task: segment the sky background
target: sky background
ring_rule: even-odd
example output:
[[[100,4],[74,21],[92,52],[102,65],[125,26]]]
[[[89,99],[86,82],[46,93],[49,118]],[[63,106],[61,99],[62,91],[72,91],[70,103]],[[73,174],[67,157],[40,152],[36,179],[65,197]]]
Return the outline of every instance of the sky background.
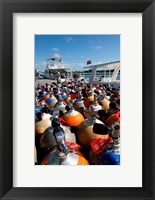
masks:
[[[62,62],[68,66],[74,71],[84,70],[83,67],[87,65],[87,60],[91,60],[92,64],[96,64],[101,63],[113,61],[120,60],[120,35],[35,35],[35,69],[37,69],[43,71],[45,70],[46,63],[46,59],[50,58],[54,56],[59,56],[62,58]]]

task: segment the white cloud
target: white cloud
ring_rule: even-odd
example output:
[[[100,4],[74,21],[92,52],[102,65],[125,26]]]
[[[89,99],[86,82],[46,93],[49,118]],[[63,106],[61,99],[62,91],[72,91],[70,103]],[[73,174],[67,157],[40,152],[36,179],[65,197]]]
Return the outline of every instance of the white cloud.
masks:
[[[53,57],[60,58],[61,58],[60,54],[56,53],[55,54],[54,52]]]
[[[102,49],[102,46],[100,45],[96,46],[94,46],[94,49],[98,49],[96,50]]]
[[[56,48],[54,48],[51,50],[55,52],[59,51],[59,49],[55,47]]]

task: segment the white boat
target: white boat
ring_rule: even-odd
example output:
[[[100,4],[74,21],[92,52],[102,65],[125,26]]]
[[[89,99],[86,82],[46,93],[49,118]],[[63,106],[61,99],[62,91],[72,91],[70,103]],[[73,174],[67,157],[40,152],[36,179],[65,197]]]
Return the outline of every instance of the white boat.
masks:
[[[89,84],[93,84],[92,83],[100,81],[102,83],[109,83],[115,86],[120,86],[120,80],[117,79],[118,76],[120,72],[120,61],[112,61],[114,62],[110,62],[98,64],[86,66],[83,68],[91,68],[92,70],[92,72],[89,79]],[[102,76],[99,81],[99,78],[96,78],[96,71],[98,68],[102,68],[103,69],[105,73],[104,72],[103,78]],[[109,71],[109,75],[107,78],[107,71]],[[113,72],[110,71],[113,70]],[[112,72],[112,76],[111,74]]]
[[[51,57],[53,58],[48,58],[46,61],[46,67],[44,75],[44,78],[55,80],[59,80],[59,81],[63,82],[68,78],[72,78],[72,73],[69,67],[68,68],[68,64],[64,64],[62,61],[62,58],[58,57]]]

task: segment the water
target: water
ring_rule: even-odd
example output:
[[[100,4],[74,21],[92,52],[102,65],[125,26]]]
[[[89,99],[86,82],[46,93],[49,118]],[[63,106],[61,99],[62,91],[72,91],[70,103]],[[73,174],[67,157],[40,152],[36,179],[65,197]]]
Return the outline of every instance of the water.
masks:
[[[101,78],[103,75],[104,74],[97,74],[97,76],[96,74],[97,78]],[[86,78],[90,78],[90,74],[87,74],[83,76]],[[118,75],[116,80],[120,80],[120,75]],[[104,75],[104,78],[105,77],[109,77],[109,75]],[[111,74],[110,77],[112,77]]]

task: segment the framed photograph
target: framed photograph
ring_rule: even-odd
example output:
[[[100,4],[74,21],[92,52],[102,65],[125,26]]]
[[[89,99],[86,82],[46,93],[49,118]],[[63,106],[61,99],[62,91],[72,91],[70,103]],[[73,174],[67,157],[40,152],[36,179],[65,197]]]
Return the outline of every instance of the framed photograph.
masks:
[[[99,198],[108,199],[154,199],[154,152],[154,127],[153,123],[154,117],[154,69],[154,16],[155,8],[154,1],[149,0],[121,1],[73,1],[35,0],[31,1],[25,0],[0,0],[0,44],[0,59],[1,65],[0,69],[1,91],[1,118],[0,122],[1,132],[0,171],[1,183],[0,198],[5,199],[83,199],[88,198],[95,199]],[[103,93],[109,107],[104,107],[100,101],[105,119],[96,109],[96,97],[100,97]],[[83,121],[93,125],[93,138],[91,141],[90,135],[84,130]],[[107,118],[114,114],[117,119],[117,125]],[[83,107],[77,107],[75,98],[83,102]],[[86,99],[93,93],[93,105]],[[104,137],[96,138],[99,133],[105,131]],[[75,113],[82,117],[76,121]],[[43,117],[48,120],[42,126]],[[66,111],[59,107],[62,102]],[[96,122],[96,118],[102,122],[100,125]],[[45,129],[46,124],[52,123],[52,129],[49,124]],[[38,154],[35,158],[34,148]],[[98,71],[99,66],[104,70]],[[96,147],[102,139],[100,146]],[[106,140],[107,146],[103,148]],[[67,131],[71,135],[66,135]]]

